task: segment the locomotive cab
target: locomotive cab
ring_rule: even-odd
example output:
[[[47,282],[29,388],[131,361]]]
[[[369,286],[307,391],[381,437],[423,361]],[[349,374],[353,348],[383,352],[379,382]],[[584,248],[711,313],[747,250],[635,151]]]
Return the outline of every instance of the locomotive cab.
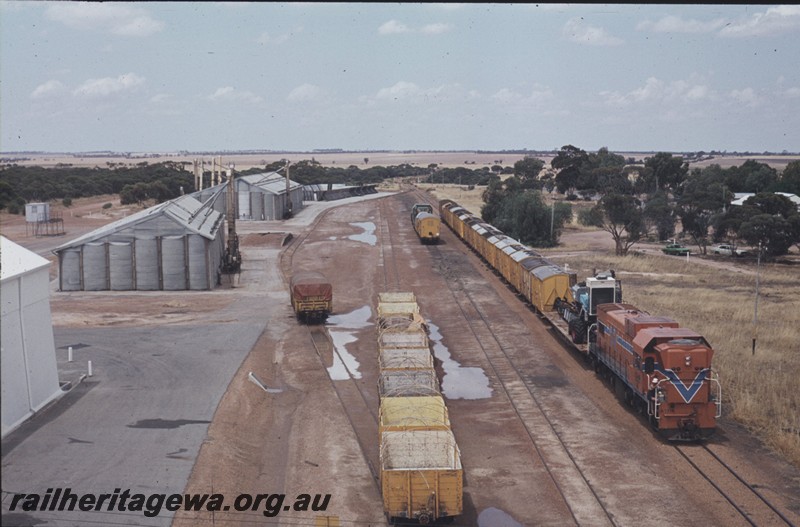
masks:
[[[709,437],[715,429],[716,418],[720,415],[721,396],[719,383],[711,367],[713,350],[702,336],[684,328],[660,329],[661,333],[667,332],[673,335],[656,337],[644,350],[645,359],[644,370],[649,381],[648,400],[648,415],[655,426],[670,440],[695,440]]]

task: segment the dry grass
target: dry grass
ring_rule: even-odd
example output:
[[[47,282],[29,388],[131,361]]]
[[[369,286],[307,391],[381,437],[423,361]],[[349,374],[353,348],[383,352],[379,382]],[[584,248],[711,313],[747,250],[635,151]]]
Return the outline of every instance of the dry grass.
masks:
[[[483,186],[477,186],[470,191],[466,185],[446,184],[438,184],[420,183],[415,186],[428,192],[438,200],[445,199],[451,199],[474,214],[480,216],[480,211],[483,204],[482,195],[486,188]]]
[[[755,274],[731,273],[682,259],[657,256],[586,256],[569,258],[570,267],[578,271],[581,278],[590,274],[593,269],[614,268],[623,282],[624,300],[654,314],[669,316],[704,335],[715,349],[714,366],[719,373],[723,389],[725,415],[749,427],[768,445],[785,456],[793,464],[800,466],[800,391],[794,389],[794,383],[800,376],[800,333],[797,328],[797,315],[800,310],[800,270],[780,265],[761,265],[757,331],[754,325],[755,297]],[[756,352],[752,355],[752,340],[756,337]]]

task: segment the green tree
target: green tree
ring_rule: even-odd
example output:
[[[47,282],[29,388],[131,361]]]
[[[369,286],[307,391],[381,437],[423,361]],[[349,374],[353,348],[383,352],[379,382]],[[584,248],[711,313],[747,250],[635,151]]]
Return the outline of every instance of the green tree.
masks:
[[[754,247],[761,247],[763,254],[769,258],[786,254],[793,243],[797,241],[792,223],[780,215],[758,214],[743,222],[739,229],[739,235],[745,242]]]
[[[615,243],[615,255],[624,256],[632,246],[641,239],[644,229],[644,219],[639,200],[630,195],[606,194],[594,208],[590,214],[581,215],[580,220],[585,222],[590,221],[589,225],[594,225],[610,233]]]
[[[482,199],[484,203],[481,208],[480,215],[487,223],[494,223],[500,208],[501,203],[505,194],[505,184],[498,179],[489,183],[489,184],[482,194]]]
[[[580,178],[583,165],[588,161],[588,156],[585,151],[572,145],[564,145],[551,162],[551,166],[558,171],[555,177],[556,187],[559,192],[566,193],[574,189],[577,185]]]
[[[544,166],[544,161],[540,159],[528,156],[514,163],[514,175],[518,177],[522,183],[523,188],[537,188],[538,177]],[[500,171],[503,168],[498,166]]]
[[[759,193],[778,183],[778,178],[777,171],[768,165],[752,160],[746,160],[742,165],[731,167],[726,170],[726,185],[730,188],[732,192],[748,192]]]
[[[504,193],[503,197],[499,204],[495,215],[492,224],[507,235],[524,243],[536,247],[547,247],[557,245],[564,224],[572,218],[572,210],[569,204],[556,204],[554,209],[546,205],[540,191],[525,190]]]
[[[642,175],[637,183],[639,184],[638,192],[651,194],[661,190],[675,191],[683,182],[686,178],[688,171],[688,163],[684,162],[682,157],[675,157],[668,153],[660,152],[654,156],[646,158]]]
[[[793,161],[786,166],[775,186],[775,191],[790,193],[800,196],[800,161]]]
[[[710,241],[709,236],[710,227],[714,224],[714,234],[718,241],[722,241],[724,230],[718,220],[720,215],[732,196],[725,186],[725,175],[719,165],[712,165],[701,169],[697,169],[691,172],[677,191],[677,204],[676,213],[681,221],[683,232],[689,234],[694,242],[699,248],[701,253],[705,254]]]
[[[5,208],[14,202],[17,197],[16,193],[12,185],[5,181],[0,181],[0,210]]]
[[[720,218],[719,229],[730,237],[740,239],[752,246],[756,246],[760,243],[765,255],[769,258],[786,254],[791,245],[798,242],[800,235],[796,227],[800,220],[796,219],[800,214],[794,204],[785,196],[769,193],[759,193],[747,199],[742,206],[732,206],[725,215]]]
[[[667,195],[663,192],[659,192],[645,203],[644,212],[644,219],[647,227],[655,231],[660,241],[664,241],[674,236],[675,230],[676,214],[674,208],[670,202]]]

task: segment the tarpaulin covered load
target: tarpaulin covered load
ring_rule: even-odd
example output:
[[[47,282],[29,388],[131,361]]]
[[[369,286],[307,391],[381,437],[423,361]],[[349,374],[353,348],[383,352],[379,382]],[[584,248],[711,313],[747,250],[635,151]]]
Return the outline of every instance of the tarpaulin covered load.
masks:
[[[294,275],[290,281],[292,296],[297,299],[305,299],[311,297],[319,297],[320,300],[332,300],[332,286],[328,280],[321,274],[316,272],[301,272]]]
[[[299,318],[325,318],[332,310],[332,285],[324,276],[316,272],[298,272],[290,279],[290,285],[292,305]]]

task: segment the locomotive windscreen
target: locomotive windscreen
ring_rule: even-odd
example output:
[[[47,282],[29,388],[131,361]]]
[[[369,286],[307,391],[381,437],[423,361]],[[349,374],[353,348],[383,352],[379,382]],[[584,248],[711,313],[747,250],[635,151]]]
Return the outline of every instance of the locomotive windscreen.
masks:
[[[596,312],[597,305],[612,303],[621,299],[615,299],[615,287],[610,288],[593,288],[591,291],[591,309],[590,314],[594,315]]]

